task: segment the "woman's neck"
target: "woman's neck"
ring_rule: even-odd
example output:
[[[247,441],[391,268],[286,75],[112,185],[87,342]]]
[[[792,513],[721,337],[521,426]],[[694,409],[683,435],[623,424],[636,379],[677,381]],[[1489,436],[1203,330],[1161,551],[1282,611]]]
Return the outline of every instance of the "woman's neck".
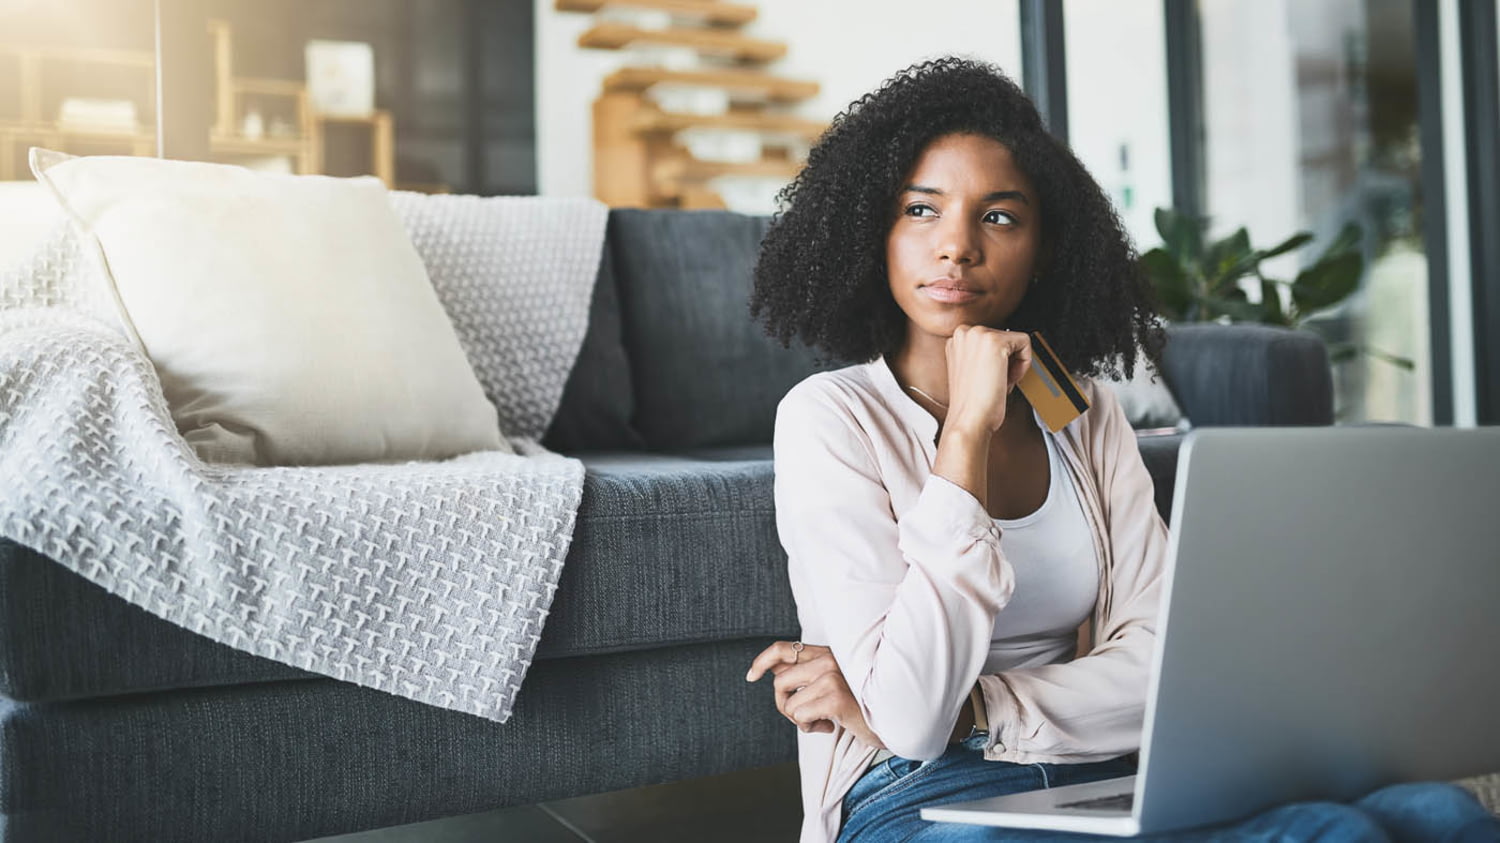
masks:
[[[937,341],[921,345],[911,342],[887,357],[887,362],[898,383],[909,397],[933,415],[941,426],[952,398],[949,394],[945,338],[930,338]],[[1008,415],[1028,405],[1020,389],[1014,389],[1008,397],[1007,408]]]

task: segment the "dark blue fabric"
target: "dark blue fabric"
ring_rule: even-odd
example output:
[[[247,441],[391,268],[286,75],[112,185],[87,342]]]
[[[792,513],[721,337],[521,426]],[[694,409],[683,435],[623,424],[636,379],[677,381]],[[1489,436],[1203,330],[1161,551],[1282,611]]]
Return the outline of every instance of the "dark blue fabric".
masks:
[[[584,455],[587,471],[575,533],[538,653],[540,659],[768,635],[792,636],[798,629],[783,554],[775,530],[769,446],[690,458],[637,453]],[[164,689],[306,678],[312,674],[220,645],[151,615],[25,548],[0,539],[0,694],[27,701],[74,699]]]
[[[625,332],[636,390],[636,426],[652,450],[671,451],[699,447],[769,443],[777,404],[791,387],[818,368],[811,352],[799,346],[784,349],[751,320],[748,307],[753,267],[769,220],[727,212],[620,210],[613,215],[611,241],[620,286]]]
[[[1083,764],[1022,764],[983,760],[983,739],[952,746],[939,758],[923,763],[896,757],[872,766],[844,797],[845,820],[838,843],[976,843],[980,841],[1101,841],[1121,838],[1076,833],[1000,828],[922,820],[921,808],[1122,777],[1136,773],[1134,756]],[[1207,828],[1136,837],[1131,840],[1171,843],[1212,843],[1218,841],[1271,841],[1335,843],[1379,843],[1385,841],[1492,843],[1500,839],[1500,823],[1470,793],[1452,784],[1420,783],[1388,786],[1352,803],[1300,802],[1271,809],[1248,819]]]
[[[328,679],[129,695],[107,699],[31,705],[0,702],[0,820],[7,843],[94,841],[292,841],[794,761],[796,731],[775,709],[771,684],[744,682],[747,665],[769,641],[764,639],[537,662],[525,682],[511,720],[504,725]]]
[[[1161,371],[1184,413],[1195,426],[1327,425],[1333,422],[1333,392],[1327,348],[1319,337],[1308,332],[1250,324],[1187,324],[1170,326]]]
[[[725,461],[638,454],[583,455],[588,471],[578,525],[539,650],[541,658],[763,635],[794,636],[798,628],[783,552],[776,533],[769,448],[731,454]]]
[[[558,409],[543,440],[545,447],[564,453],[591,450],[640,450],[645,444],[631,422],[635,409],[634,387],[623,339],[618,289],[609,240],[618,229],[612,222],[607,229],[606,242],[590,305],[588,329],[573,368],[566,383]]]

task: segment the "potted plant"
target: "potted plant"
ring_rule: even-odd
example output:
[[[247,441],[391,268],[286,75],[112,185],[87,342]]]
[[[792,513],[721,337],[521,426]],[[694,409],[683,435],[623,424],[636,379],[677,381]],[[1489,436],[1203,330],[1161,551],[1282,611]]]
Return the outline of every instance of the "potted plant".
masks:
[[[1313,239],[1311,232],[1299,232],[1267,250],[1253,248],[1248,233],[1243,227],[1216,241],[1207,239],[1208,220],[1169,209],[1157,209],[1154,221],[1164,244],[1141,255],[1141,263],[1158,296],[1163,316],[1171,321],[1192,322],[1225,321],[1258,323],[1313,330],[1325,339],[1333,363],[1347,362],[1362,353],[1409,371],[1414,368],[1413,361],[1365,345],[1335,340],[1315,317],[1340,304],[1357,290],[1365,266],[1360,246],[1363,231],[1358,225],[1350,222],[1310,265],[1301,270],[1291,281],[1268,277],[1262,270],[1262,262],[1303,247]],[[1248,279],[1259,286],[1261,300],[1252,302],[1242,282]]]

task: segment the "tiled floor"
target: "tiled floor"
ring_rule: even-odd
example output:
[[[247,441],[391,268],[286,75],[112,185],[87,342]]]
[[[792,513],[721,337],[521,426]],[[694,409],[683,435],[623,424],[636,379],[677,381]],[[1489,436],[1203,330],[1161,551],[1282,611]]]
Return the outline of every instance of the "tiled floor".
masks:
[[[321,838],[314,843],[581,843],[695,843],[710,840],[720,843],[776,843],[796,841],[801,816],[795,763],[688,781],[576,798],[352,834]]]

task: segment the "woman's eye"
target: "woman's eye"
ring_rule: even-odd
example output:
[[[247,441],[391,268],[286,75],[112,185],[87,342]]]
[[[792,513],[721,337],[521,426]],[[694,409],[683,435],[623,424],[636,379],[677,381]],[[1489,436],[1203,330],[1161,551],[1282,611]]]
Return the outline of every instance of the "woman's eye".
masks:
[[[904,213],[909,216],[920,217],[935,215],[936,211],[930,205],[922,204],[914,204],[906,207]]]
[[[987,213],[984,218],[985,222],[996,224],[1006,225],[1015,224],[1017,221],[1015,217],[1007,211],[999,210],[992,210]]]

